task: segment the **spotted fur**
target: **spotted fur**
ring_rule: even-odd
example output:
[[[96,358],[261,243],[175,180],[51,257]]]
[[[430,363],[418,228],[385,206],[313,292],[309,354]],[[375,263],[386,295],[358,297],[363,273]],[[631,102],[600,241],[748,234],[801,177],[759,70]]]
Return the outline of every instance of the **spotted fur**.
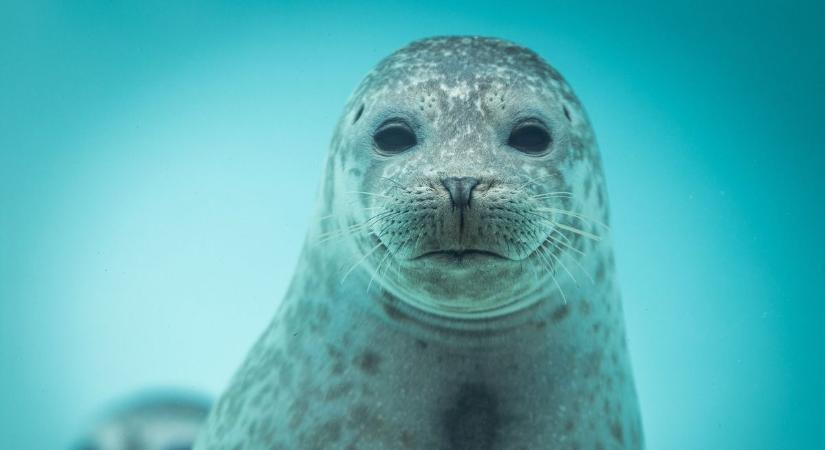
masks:
[[[258,340],[211,415],[196,449],[431,449],[442,450],[643,449],[642,431],[630,365],[607,225],[608,208],[599,154],[587,116],[566,81],[534,52],[502,40],[478,37],[439,37],[414,42],[379,63],[352,95],[333,137],[317,213],[290,289],[270,326]],[[511,128],[525,118],[536,118],[548,127],[553,140],[546,154],[527,155],[507,145]],[[373,141],[375,130],[389,119],[406,121],[417,136],[416,146],[397,154],[381,153]],[[478,181],[465,208],[456,208],[444,179],[469,176]]]

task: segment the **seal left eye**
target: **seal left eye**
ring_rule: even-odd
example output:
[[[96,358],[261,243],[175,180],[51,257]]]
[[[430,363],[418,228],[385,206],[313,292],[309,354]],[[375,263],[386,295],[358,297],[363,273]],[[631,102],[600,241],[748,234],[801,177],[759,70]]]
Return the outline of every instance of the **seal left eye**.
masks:
[[[538,155],[544,153],[552,142],[552,138],[549,132],[543,124],[537,120],[528,120],[513,128],[507,142],[508,145],[528,154]]]
[[[377,148],[386,153],[400,153],[416,145],[417,141],[416,135],[413,131],[406,123],[393,121],[381,125],[374,135],[373,139]]]

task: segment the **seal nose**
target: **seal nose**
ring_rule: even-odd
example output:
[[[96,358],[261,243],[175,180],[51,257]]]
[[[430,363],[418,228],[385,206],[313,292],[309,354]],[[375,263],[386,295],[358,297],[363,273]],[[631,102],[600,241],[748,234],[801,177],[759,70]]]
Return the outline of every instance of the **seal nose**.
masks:
[[[477,178],[469,177],[449,177],[442,179],[442,185],[443,185],[449,193],[453,208],[458,208],[462,210],[470,207],[473,189],[479,184],[479,180]]]

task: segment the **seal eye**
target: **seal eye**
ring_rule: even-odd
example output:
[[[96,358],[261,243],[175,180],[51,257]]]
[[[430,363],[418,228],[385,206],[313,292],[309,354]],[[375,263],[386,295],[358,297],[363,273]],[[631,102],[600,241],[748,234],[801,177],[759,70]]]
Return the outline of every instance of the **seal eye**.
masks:
[[[416,135],[413,131],[406,123],[398,121],[385,122],[380,126],[374,135],[373,139],[377,148],[386,153],[400,153],[416,145],[417,141]]]
[[[542,153],[547,150],[552,141],[551,135],[543,123],[537,120],[531,119],[517,125],[513,128],[506,144],[525,153],[534,155]]]

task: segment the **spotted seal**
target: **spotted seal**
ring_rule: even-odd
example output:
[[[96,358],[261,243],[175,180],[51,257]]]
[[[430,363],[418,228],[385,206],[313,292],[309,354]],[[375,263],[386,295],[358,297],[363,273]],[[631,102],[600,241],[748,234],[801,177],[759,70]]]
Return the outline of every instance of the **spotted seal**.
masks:
[[[197,443],[196,449],[353,449],[502,450],[643,448],[643,440],[608,232],[608,205],[600,158],[586,113],[562,76],[530,50],[502,40],[480,37],[437,37],[414,42],[381,61],[353,93],[334,133],[315,217],[289,289],[272,322],[254,346],[212,413]]]
[[[94,425],[73,448],[77,450],[190,450],[197,435],[210,409],[210,401],[203,396],[181,391],[167,390],[142,392],[127,399],[95,421]]]

